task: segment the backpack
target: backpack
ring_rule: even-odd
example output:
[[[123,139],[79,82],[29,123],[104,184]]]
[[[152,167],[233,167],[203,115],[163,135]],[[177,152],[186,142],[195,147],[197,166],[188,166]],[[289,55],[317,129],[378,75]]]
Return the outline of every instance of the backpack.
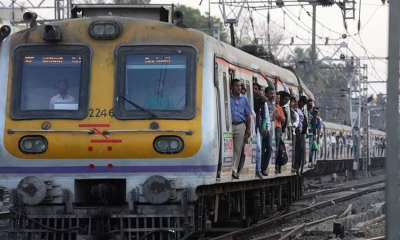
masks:
[[[287,164],[288,160],[288,156],[286,150],[286,148],[284,142],[280,139],[279,147],[277,155],[277,164],[281,165],[282,166]]]

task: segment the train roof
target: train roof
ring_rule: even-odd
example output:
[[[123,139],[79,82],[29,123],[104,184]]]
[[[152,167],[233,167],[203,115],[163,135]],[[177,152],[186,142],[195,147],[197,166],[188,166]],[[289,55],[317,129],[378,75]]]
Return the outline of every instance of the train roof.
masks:
[[[298,79],[299,79],[304,92],[308,97],[314,98],[312,92],[307,88],[303,82],[296,74],[291,71],[281,67],[262,59],[247,53],[237,48],[225,43],[218,40],[204,33],[202,33],[205,37],[205,39],[211,43],[214,49],[217,56],[225,59],[232,63],[232,64],[251,69],[257,72],[260,72],[268,77],[279,77],[286,84],[294,86],[298,86]],[[193,29],[192,29],[192,31],[198,31]]]
[[[337,124],[336,123],[326,122],[323,121],[323,124],[325,128],[334,130],[339,131],[352,131],[351,127],[349,126]]]
[[[350,126],[327,122],[323,122],[324,127],[327,129],[338,131],[344,131],[351,132],[352,130]],[[374,129],[370,129],[370,133],[373,135],[386,136],[386,133],[382,131]],[[361,129],[361,133],[363,133],[363,129]]]

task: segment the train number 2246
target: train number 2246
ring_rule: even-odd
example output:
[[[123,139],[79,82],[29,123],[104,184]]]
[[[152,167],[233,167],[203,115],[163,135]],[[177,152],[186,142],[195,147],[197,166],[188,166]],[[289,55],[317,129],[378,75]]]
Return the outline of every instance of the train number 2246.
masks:
[[[108,109],[110,110],[105,109],[101,109],[97,108],[94,109],[90,108],[89,111],[89,117],[92,117],[97,118],[111,116],[109,117],[114,117],[114,113],[113,109]]]

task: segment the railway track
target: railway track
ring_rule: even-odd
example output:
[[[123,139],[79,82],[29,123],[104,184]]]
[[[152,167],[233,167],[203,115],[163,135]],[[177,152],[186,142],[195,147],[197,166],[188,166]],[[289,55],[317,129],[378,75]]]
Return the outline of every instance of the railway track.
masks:
[[[385,189],[385,186],[376,186],[378,187],[373,187],[332,199],[327,200],[292,212],[287,213],[286,211],[278,212],[273,216],[250,227],[225,234],[219,237],[211,238],[211,240],[230,240],[245,239],[268,240],[280,240],[295,239],[303,233],[306,227],[324,222],[333,219],[343,218],[351,213],[351,204],[341,215],[335,215],[320,219],[316,221],[280,230],[270,235],[264,235],[259,234],[267,230],[274,230],[274,225],[293,219],[299,216],[307,214],[313,211],[333,205],[337,203],[342,202],[370,193],[377,191],[381,191]],[[380,180],[371,182],[321,191],[315,192],[310,194],[304,195],[307,198],[350,190],[368,187],[383,183],[385,180]]]
[[[335,188],[331,189],[316,191],[313,192],[308,194],[304,194],[300,199],[304,199],[311,198],[322,195],[326,195],[328,194],[346,191],[354,189],[357,189],[366,187],[379,184],[385,182],[385,178],[381,180],[373,181],[365,183],[352,185],[348,186]]]

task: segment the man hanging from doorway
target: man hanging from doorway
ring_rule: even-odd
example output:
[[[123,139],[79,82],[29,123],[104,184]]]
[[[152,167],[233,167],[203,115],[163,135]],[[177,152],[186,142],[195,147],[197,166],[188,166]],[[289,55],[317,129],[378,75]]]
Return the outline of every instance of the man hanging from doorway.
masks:
[[[240,158],[242,152],[244,141],[250,137],[251,133],[251,117],[252,111],[247,97],[241,94],[241,83],[239,79],[233,79],[231,83],[231,93],[230,97],[231,107],[232,129],[233,135],[233,142],[234,146],[233,153],[233,162],[232,177],[235,179],[239,179],[238,170]]]

